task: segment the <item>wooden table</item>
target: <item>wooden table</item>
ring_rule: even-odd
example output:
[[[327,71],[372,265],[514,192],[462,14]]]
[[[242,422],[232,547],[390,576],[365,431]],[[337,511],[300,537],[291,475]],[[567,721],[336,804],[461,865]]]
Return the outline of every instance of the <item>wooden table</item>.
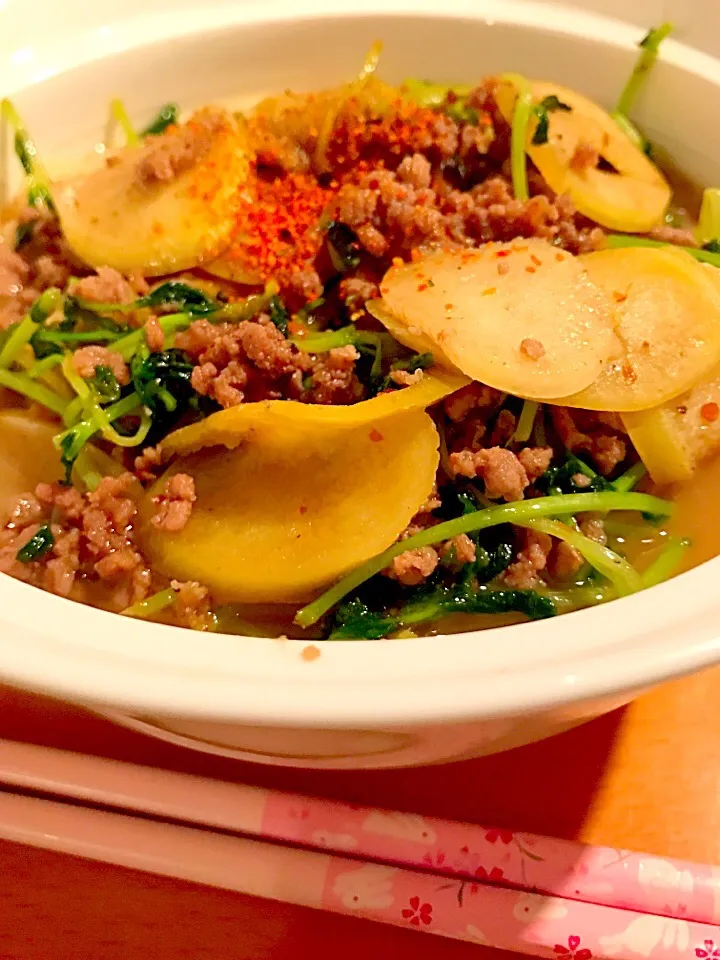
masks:
[[[395,772],[332,773],[260,768],[184,751],[140,737],[65,707],[49,727],[44,704],[8,690],[0,692],[0,735],[175,769],[460,819],[473,820],[603,844],[621,845],[658,854],[720,863],[720,668],[661,687],[628,707],[554,739],[494,757],[442,767]],[[269,902],[0,842],[0,960],[323,960],[339,956],[344,960],[381,960],[408,957],[418,960],[478,960],[484,948]],[[485,960],[505,960],[500,951],[485,951]]]

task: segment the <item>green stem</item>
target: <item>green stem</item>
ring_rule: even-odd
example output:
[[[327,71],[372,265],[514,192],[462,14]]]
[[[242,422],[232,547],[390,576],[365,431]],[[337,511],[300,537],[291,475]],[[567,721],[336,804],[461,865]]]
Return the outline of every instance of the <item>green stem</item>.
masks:
[[[302,353],[323,353],[335,348],[355,344],[358,332],[352,324],[336,330],[327,331],[302,337],[293,337],[289,339]]]
[[[29,342],[39,326],[37,325],[28,313],[13,329],[0,352],[0,367],[7,369],[13,362],[19,353]]]
[[[135,618],[146,619],[156,615],[174,603],[177,595],[176,590],[169,588],[158,592],[144,600],[134,604],[122,611],[121,615]]]
[[[540,403],[532,400],[524,400],[521,412],[513,438],[516,443],[526,443],[531,437]]]
[[[606,239],[608,247],[612,249],[634,247],[666,248],[684,250],[699,261],[710,264],[720,269],[720,254],[697,248],[676,245],[657,240],[633,235],[617,234],[609,234]]]
[[[629,116],[636,99],[645,81],[657,58],[660,45],[674,29],[671,23],[664,23],[663,25],[650,31],[640,45],[640,52],[632,72],[622,92],[617,105],[617,112],[625,116]]]
[[[0,368],[0,387],[5,387],[45,407],[61,417],[67,408],[68,402],[53,391],[30,377],[26,374],[13,372]]]
[[[591,566],[612,582],[619,596],[625,596],[638,591],[643,587],[640,575],[631,564],[616,552],[558,521],[546,518],[541,518],[527,521],[516,521],[517,525],[527,527],[564,541],[576,549]]]
[[[382,553],[356,568],[318,598],[297,613],[294,622],[304,628],[315,623],[347,594],[384,569],[393,559],[406,551],[448,540],[459,534],[475,532],[504,523],[522,523],[537,518],[580,512],[607,512],[617,510],[632,510],[665,517],[673,511],[672,503],[647,494],[604,491],[602,492],[551,496],[498,505],[439,524],[394,544]]]
[[[630,492],[647,474],[647,470],[642,461],[638,461],[616,480],[613,483],[613,487],[619,492]]]
[[[30,366],[26,372],[27,376],[32,379],[36,379],[41,377],[50,370],[62,363],[64,357],[60,354],[51,354],[37,361]]]
[[[123,132],[128,146],[135,146],[140,143],[140,139],[134,128],[124,105],[120,99],[116,98],[111,101],[110,107],[112,116]]]
[[[529,198],[526,155],[528,128],[533,112],[532,90],[527,79],[519,75],[510,75],[504,78],[508,80],[517,88],[517,98],[514,109],[511,127],[511,172],[513,188],[516,199],[521,202],[526,202]]]
[[[691,544],[690,540],[674,537],[670,537],[659,555],[641,575],[642,587],[646,588],[657,585],[673,576],[679,569]]]
[[[132,358],[139,346],[145,342],[145,333],[144,328],[140,328],[116,341],[113,346],[113,351],[119,353],[126,361]],[[188,327],[194,319],[190,314],[180,313],[165,316],[157,319],[166,336]]]

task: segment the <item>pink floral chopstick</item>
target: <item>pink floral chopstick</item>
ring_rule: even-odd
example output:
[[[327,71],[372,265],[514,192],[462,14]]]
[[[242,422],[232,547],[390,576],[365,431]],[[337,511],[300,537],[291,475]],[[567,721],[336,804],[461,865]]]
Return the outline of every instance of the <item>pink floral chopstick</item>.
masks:
[[[507,830],[351,805],[266,791],[260,835],[390,863],[427,869],[476,882],[497,882],[564,898],[705,923],[720,923],[720,868],[605,847],[597,847]],[[720,960],[711,954],[703,960]]]

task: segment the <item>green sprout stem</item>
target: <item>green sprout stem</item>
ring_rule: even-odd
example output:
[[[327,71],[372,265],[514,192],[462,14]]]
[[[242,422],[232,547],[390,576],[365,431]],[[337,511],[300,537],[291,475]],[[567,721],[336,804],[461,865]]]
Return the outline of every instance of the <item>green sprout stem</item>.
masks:
[[[318,598],[300,610],[295,617],[295,623],[302,627],[312,626],[347,594],[384,569],[393,559],[406,551],[448,540],[459,534],[476,532],[505,523],[523,524],[532,519],[582,512],[608,512],[616,510],[630,510],[660,516],[668,516],[672,511],[672,503],[647,494],[605,491],[601,492],[550,496],[494,506],[441,523],[394,544],[382,553],[366,562],[347,575]]]
[[[148,619],[156,615],[174,603],[177,595],[176,591],[170,587],[154,594],[146,599],[128,607],[121,612],[121,615],[141,619]]]
[[[45,407],[60,416],[64,415],[69,402],[25,373],[15,372],[0,368],[0,386],[5,387]]]
[[[111,101],[110,108],[112,117],[122,130],[128,146],[137,146],[140,142],[140,138],[134,128],[124,105],[120,99],[116,98]]]
[[[687,538],[669,537],[661,552],[645,571],[641,574],[642,587],[646,588],[657,585],[673,576],[679,569],[685,558],[691,543]]]
[[[657,59],[660,45],[674,29],[671,23],[664,23],[663,25],[650,31],[640,45],[640,52],[632,72],[622,92],[617,105],[616,112],[627,117],[631,112],[635,102],[646,79]]]
[[[515,74],[504,77],[517,88],[517,96],[511,126],[511,174],[514,193],[517,200],[525,203],[529,198],[526,153],[528,129],[534,108],[531,88],[527,78]]]

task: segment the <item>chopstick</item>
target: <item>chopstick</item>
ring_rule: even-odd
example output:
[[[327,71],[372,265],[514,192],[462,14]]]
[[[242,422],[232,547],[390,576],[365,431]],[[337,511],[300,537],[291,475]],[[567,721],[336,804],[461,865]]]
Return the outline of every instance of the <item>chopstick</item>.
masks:
[[[648,958],[658,947],[664,960],[680,960],[720,940],[720,927],[688,921],[645,915],[619,909],[440,877],[432,873],[407,870],[243,838],[60,802],[0,792],[0,837],[7,840],[292,904],[310,907],[536,956],[567,960],[636,960],[638,953]]]
[[[388,864],[428,870],[472,883],[497,882],[524,889],[532,889],[561,898],[703,923],[720,923],[720,870],[711,866],[500,829],[359,806],[171,772],[0,739],[0,784],[65,796],[123,810],[149,814],[274,841],[297,844]]]

